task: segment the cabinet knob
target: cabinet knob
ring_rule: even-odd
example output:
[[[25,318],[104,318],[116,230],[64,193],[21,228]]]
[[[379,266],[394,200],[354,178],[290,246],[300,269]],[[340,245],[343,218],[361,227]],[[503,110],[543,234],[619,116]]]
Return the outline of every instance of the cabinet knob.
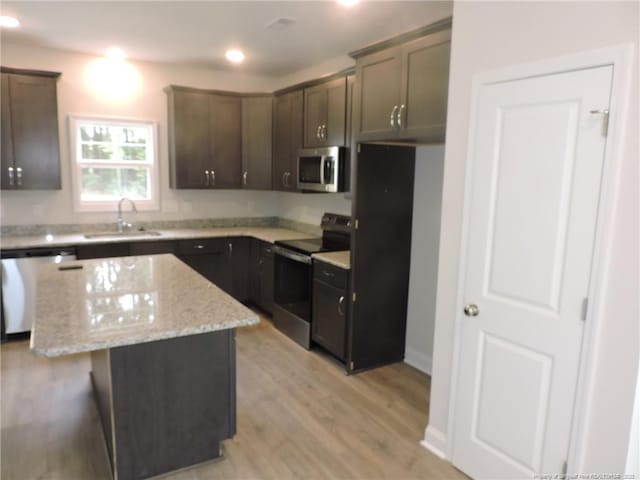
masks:
[[[398,107],[397,105],[394,105],[390,115],[390,124],[391,128],[395,128],[396,114]]]

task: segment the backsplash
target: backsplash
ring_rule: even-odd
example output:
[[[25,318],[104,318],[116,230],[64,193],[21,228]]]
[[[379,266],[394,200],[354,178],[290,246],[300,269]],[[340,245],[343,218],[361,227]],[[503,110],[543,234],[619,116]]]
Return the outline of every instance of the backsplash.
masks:
[[[321,235],[320,226],[272,216],[273,217],[243,217],[173,220],[164,220],[141,222],[135,223],[134,228],[143,228],[147,230],[190,229],[224,227],[279,227],[294,230],[313,235]],[[0,230],[1,236],[25,236],[50,234],[54,235],[80,233],[87,233],[111,231],[115,231],[116,227],[115,222],[108,223],[74,224],[7,225],[1,225]]]

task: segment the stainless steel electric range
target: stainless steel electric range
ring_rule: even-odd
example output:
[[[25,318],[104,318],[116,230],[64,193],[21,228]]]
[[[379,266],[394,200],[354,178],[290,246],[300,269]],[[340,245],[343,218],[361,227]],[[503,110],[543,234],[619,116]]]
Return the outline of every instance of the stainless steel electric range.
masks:
[[[276,328],[307,349],[311,348],[312,276],[312,254],[320,252],[350,250],[351,220],[349,216],[326,213],[322,217],[321,226],[323,233],[322,237],[303,239],[276,241],[274,248],[274,304],[273,321]]]

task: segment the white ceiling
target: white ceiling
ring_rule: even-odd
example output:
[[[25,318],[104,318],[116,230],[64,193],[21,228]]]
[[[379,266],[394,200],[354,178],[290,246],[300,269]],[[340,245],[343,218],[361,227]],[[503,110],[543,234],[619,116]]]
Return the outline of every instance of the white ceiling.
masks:
[[[73,1],[1,1],[1,14],[16,16],[22,25],[16,30],[2,29],[2,41],[19,43],[98,55],[103,55],[110,46],[119,46],[132,59],[208,67],[220,69],[237,69],[248,73],[272,76],[282,76],[334,58],[372,43],[433,22],[452,14],[452,1],[364,1],[349,9],[331,0],[275,2],[269,1],[120,1],[101,2]],[[241,66],[230,66],[224,59],[224,51],[230,47],[240,47],[248,57]],[[293,18],[297,21],[282,31],[266,29],[266,25],[281,17]]]

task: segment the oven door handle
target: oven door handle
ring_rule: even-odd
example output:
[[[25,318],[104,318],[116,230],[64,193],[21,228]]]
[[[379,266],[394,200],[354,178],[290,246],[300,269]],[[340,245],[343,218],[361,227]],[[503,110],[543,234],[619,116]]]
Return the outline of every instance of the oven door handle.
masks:
[[[279,246],[275,245],[273,248],[275,254],[289,259],[297,262],[307,264],[311,264],[311,256],[301,254]]]

